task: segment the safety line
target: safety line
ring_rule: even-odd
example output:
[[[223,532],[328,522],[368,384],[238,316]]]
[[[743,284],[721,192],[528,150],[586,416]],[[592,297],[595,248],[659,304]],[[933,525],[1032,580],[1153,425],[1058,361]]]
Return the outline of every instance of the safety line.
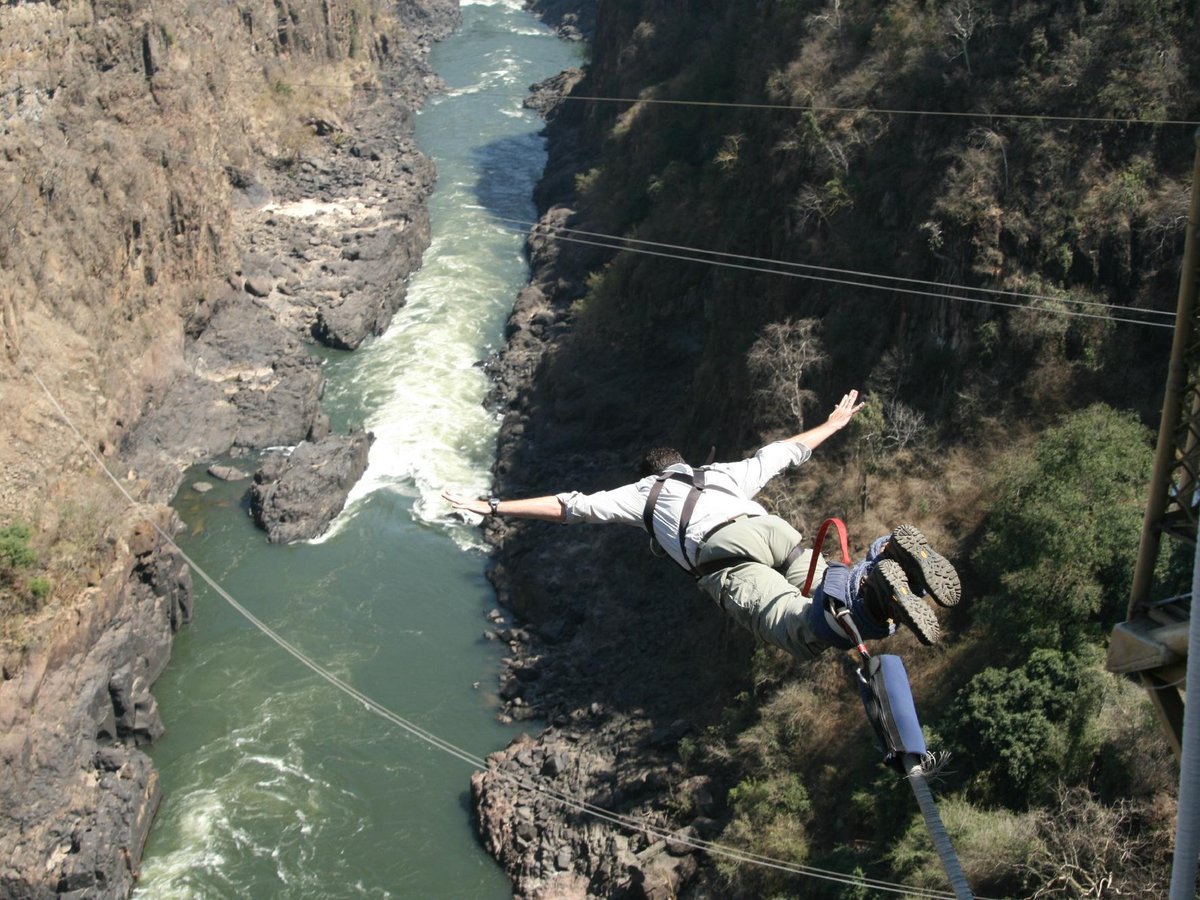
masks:
[[[1190,126],[1200,125],[1200,120],[1155,120],[1134,118],[1037,114],[925,110],[879,107],[846,107],[811,104],[780,104],[635,98],[565,95],[563,99],[605,103],[652,104],[763,110],[864,113],[913,116],[936,116],[1077,123],[1135,125],[1167,125]]]
[[[1200,120],[1180,119],[1158,119],[1029,113],[978,112],[964,111],[863,106],[851,107],[816,104],[783,104],[748,102],[564,94],[561,99],[569,101],[636,105],[648,104],[690,107],[792,112],[868,113],[885,115],[945,117],[1003,120],[1113,125],[1175,126],[1200,126]],[[392,89],[384,85],[362,85],[328,82],[269,80],[226,77],[219,80],[218,84],[256,84],[268,89],[276,85],[294,88],[316,88],[367,93],[385,92]],[[517,99],[528,97],[530,93],[487,89],[472,90],[470,84],[432,92],[429,96],[459,92],[485,96],[499,96]],[[46,67],[14,67],[9,69],[0,68],[0,73],[21,72],[59,75],[61,70]],[[132,78],[145,79],[144,73],[132,70],[120,73]]]
[[[1029,312],[1042,313],[1171,329],[1175,328],[1173,323],[1164,323],[1087,313],[1078,310],[1037,307],[976,297],[967,297],[923,291],[890,285],[882,285],[821,276],[800,272],[792,272],[709,259],[698,258],[635,247],[624,247],[614,244],[556,235],[550,235],[555,239],[620,251],[673,259],[766,274],[771,274],[800,279],[932,298],[1017,309]]]
[[[1176,313],[1172,311],[1157,310],[1067,297],[1060,297],[985,287],[955,284],[884,274],[859,271],[799,262],[774,259],[640,239],[584,230],[571,227],[554,225],[546,222],[531,222],[500,216],[493,216],[497,220],[524,226],[537,233],[555,232],[577,234],[609,240],[728,258],[815,271],[872,278],[886,279],[897,282],[971,291],[1003,296],[1053,302],[1063,302],[1106,309],[1122,310],[1135,313],[1174,318]]]
[[[365,707],[413,736],[475,768],[486,771],[516,786],[535,791],[565,806],[625,829],[657,837],[737,861],[842,884],[869,887],[892,893],[929,898],[953,898],[952,893],[869,878],[858,878],[827,870],[783,861],[684,835],[598,807],[557,790],[489,765],[486,760],[443,739],[385,707],[312,659],[272,629],[240,603],[186,553],[159,524],[140,511],[142,506],[108,468],[94,450],[18,347],[17,354],[61,418],[96,464],[117,489],[164,541],[226,602],[266,637],[312,672]]]

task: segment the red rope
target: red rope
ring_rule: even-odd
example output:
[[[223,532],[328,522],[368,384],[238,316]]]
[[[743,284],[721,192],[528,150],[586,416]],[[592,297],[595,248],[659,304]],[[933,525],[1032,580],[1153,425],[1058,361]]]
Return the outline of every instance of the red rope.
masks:
[[[824,520],[817,534],[808,573],[803,590],[804,596],[811,596],[810,589],[815,574],[817,562],[830,525],[836,526],[839,536],[843,563],[849,566],[851,561],[848,546],[848,537],[845,524],[840,519],[831,517]]]
[[[848,536],[846,527],[843,521],[835,517],[825,519],[818,531],[808,572],[803,591],[803,596],[810,597],[810,591],[818,560],[830,525],[835,526],[838,532],[843,564],[849,566],[851,562],[848,545]],[[869,653],[851,618],[847,609],[841,607],[834,613],[837,621],[865,660],[869,658]]]

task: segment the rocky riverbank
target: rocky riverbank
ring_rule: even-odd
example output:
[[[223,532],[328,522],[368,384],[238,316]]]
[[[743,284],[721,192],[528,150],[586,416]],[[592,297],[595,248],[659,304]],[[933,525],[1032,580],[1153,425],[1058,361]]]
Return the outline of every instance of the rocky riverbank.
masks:
[[[3,500],[11,515],[51,517],[60,553],[72,508],[98,520],[85,539],[103,544],[81,556],[80,591],[9,629],[0,691],[0,896],[15,898],[127,896],[160,797],[156,772],[141,748],[163,732],[151,687],[169,660],[171,635],[190,618],[189,572],[163,539],[178,526],[166,504],[192,463],[310,441],[291,467],[274,459],[262,479],[267,526],[286,539],[320,530],[337,509],[319,508],[313,521],[297,523],[294,505],[279,498],[310,495],[306,471],[328,481],[327,459],[342,459],[334,487],[348,489],[370,441],[367,435],[332,436],[320,405],[324,376],[308,349],[313,341],[348,350],[385,328],[429,239],[425,204],[436,173],[411,139],[411,114],[438,82],[424,60],[431,43],[459,22],[454,0],[401,0],[392,25],[365,36],[353,15],[313,16],[297,5],[286,18],[247,8],[240,19],[214,15],[201,40],[182,49],[178,37],[200,26],[170,4],[127,13],[146,25],[139,55],[131,44],[127,61],[114,35],[142,33],[112,10],[62,12],[47,4],[24,4],[6,11],[4,36],[74,48],[56,55],[83,92],[97,88],[96,120],[81,123],[82,103],[60,114],[53,89],[31,91],[23,82],[42,79],[14,68],[0,94],[8,159],[36,152],[21,142],[59,115],[99,136],[115,119],[159,126],[180,140],[164,143],[157,168],[142,169],[118,192],[119,172],[94,161],[90,187],[105,187],[103,199],[53,188],[73,177],[70,150],[41,176],[46,217],[41,257],[20,252],[26,231],[38,227],[22,180],[3,213],[19,215],[0,243],[0,263],[16,272],[3,293],[4,346],[13,370],[4,372],[4,388],[22,390],[29,404],[6,404]],[[257,101],[279,110],[311,109],[296,130],[229,146],[226,154],[184,149],[188,108],[194,133],[228,123],[205,120],[204,84],[214,95],[222,75],[236,88],[264,78],[239,52],[261,47],[282,57],[296,49],[371,57],[347,86],[350,103],[301,103],[291,93],[316,89],[277,64]],[[25,367],[38,368],[140,505],[140,510],[104,513],[118,504],[57,416],[40,408]],[[103,257],[109,231],[96,230],[93,242],[65,237],[62,252],[51,242],[79,216],[53,207],[65,200],[101,204],[94,212],[119,227],[131,217],[118,265]],[[125,330],[83,320],[84,310],[124,321]],[[77,285],[62,300],[42,288],[56,279]],[[224,26],[249,33],[252,44],[235,48]],[[107,299],[90,306],[63,302],[91,291]],[[152,210],[161,194],[169,211],[160,228]],[[136,65],[143,80],[119,78],[125,64]]]
[[[491,577],[502,605],[513,611],[520,625],[491,632],[511,650],[500,688],[506,718],[550,723],[540,734],[523,736],[489,758],[490,768],[471,779],[475,812],[483,843],[510,874],[518,897],[676,896],[700,866],[689,839],[714,837],[721,829],[716,787],[708,777],[690,777],[680,747],[707,722],[738,680],[749,646],[745,636],[729,633],[684,576],[650,556],[643,535],[628,529],[567,529],[539,523],[487,520],[487,535],[496,552]],[[608,424],[589,407],[598,393],[588,381],[587,361],[572,357],[573,303],[586,295],[586,274],[604,263],[606,250],[554,240],[551,232],[566,225],[587,230],[572,208],[574,175],[587,169],[586,149],[577,141],[584,114],[583,104],[556,102],[580,82],[580,72],[569,72],[536,87],[530,104],[547,116],[550,158],[536,196],[541,223],[527,239],[532,279],[517,299],[507,325],[505,348],[487,365],[496,383],[490,401],[504,414],[496,466],[496,489],[503,497],[542,494],[567,488],[600,489],[627,481],[642,447],[637,429],[628,428],[627,446],[598,451],[587,430]],[[570,804],[592,804],[627,821],[625,828],[600,821]]]

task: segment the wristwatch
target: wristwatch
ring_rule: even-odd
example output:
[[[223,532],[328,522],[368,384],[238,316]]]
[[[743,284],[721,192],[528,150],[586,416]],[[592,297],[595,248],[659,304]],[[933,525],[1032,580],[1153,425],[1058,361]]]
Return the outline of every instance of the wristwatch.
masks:
[[[499,514],[499,509],[500,499],[495,496],[490,496],[487,501],[490,508],[490,513],[493,517]]]

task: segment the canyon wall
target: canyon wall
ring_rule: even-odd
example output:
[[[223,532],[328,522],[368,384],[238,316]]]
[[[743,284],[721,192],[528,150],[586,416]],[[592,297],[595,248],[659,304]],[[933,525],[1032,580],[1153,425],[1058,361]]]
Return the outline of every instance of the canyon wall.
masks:
[[[325,436],[329,428],[319,404],[324,378],[306,348],[315,340],[346,348],[381,330],[404,300],[403,283],[429,241],[424,203],[436,173],[411,140],[411,115],[437,81],[425,63],[429,45],[459,21],[454,0],[242,2],[64,2],[11,2],[0,8],[0,427],[0,525],[27,527],[37,581],[7,567],[0,591],[0,893],[7,897],[124,896],[131,890],[159,794],[155,771],[141,748],[163,732],[151,687],[169,659],[171,636],[190,616],[190,575],[167,539],[175,527],[168,503],[187,465],[219,455]]]

